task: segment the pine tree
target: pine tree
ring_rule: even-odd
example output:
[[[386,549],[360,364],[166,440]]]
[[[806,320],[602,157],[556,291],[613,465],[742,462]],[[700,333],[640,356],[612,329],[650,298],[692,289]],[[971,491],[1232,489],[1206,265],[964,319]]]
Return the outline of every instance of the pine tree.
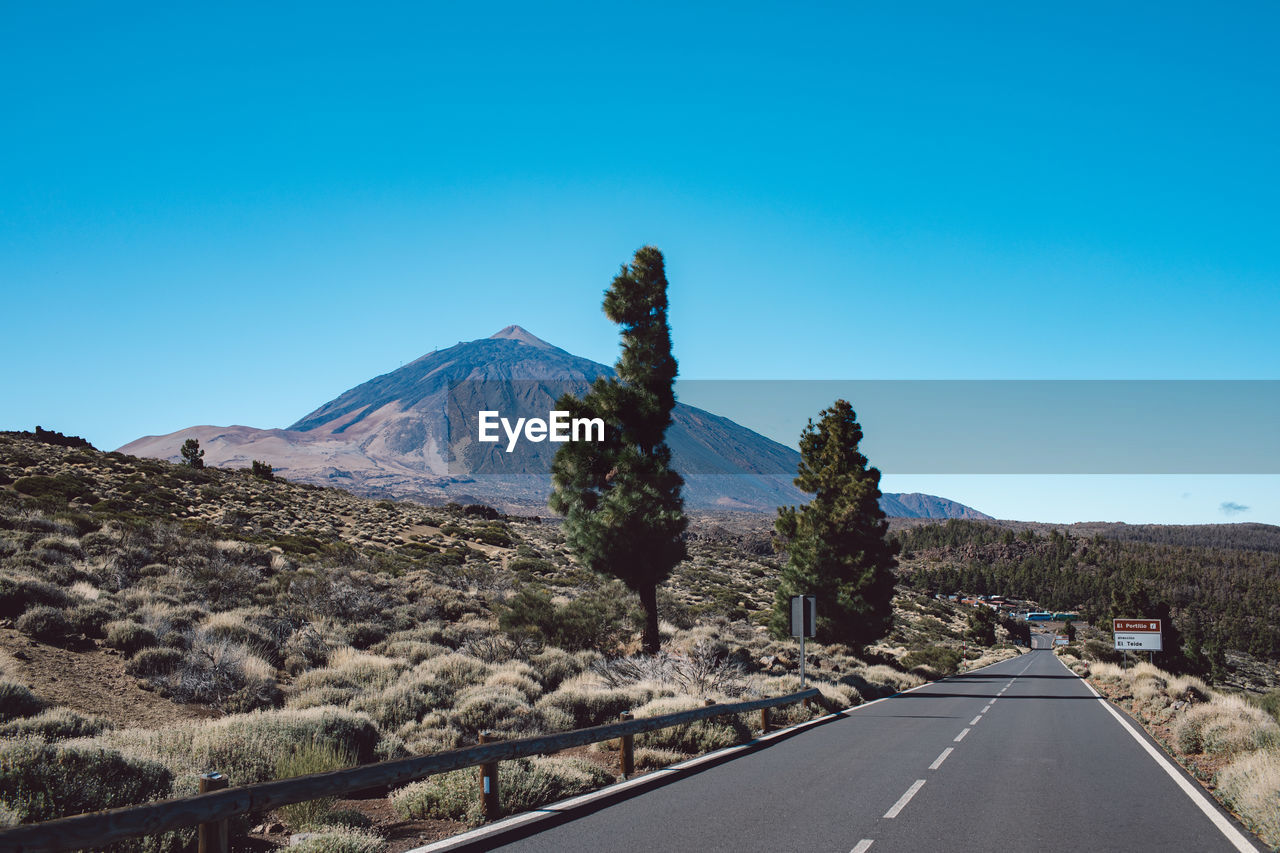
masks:
[[[204,460],[203,462],[204,451],[200,448],[198,440],[194,438],[188,438],[181,447],[181,455],[185,464],[190,467],[198,469],[204,468]]]
[[[606,293],[603,308],[610,320],[620,325],[622,352],[616,367],[617,379],[600,377],[581,400],[566,394],[556,405],[574,417],[601,417],[606,425],[604,442],[579,441],[564,443],[553,461],[551,507],[563,516],[566,541],[581,563],[594,571],[615,576],[638,594],[646,616],[642,642],[646,652],[657,653],[659,646],[656,588],[688,554],[682,537],[687,525],[681,494],[683,480],[670,466],[671,453],[664,439],[675,403],[673,387],[678,362],[672,357],[664,260],[660,250],[648,245],[636,252],[630,266],[624,265]]]
[[[777,637],[788,634],[790,596],[815,594],[817,613],[816,639],[824,643],[840,642],[859,647],[885,636],[892,627],[892,599],[898,543],[886,537],[887,521],[878,503],[880,474],[857,449],[863,435],[850,402],[839,400],[821,414],[817,425],[810,421],[800,439],[801,460],[795,485],[815,495],[806,507],[780,507],[775,525],[778,536],[776,546],[788,556],[781,575],[770,626]]]

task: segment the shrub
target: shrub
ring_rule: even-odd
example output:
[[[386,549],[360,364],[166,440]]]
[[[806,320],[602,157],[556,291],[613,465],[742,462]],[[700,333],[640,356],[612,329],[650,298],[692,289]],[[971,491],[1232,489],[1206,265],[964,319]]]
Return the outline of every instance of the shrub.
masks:
[[[557,709],[566,713],[572,718],[575,728],[582,728],[616,721],[619,714],[630,711],[638,704],[636,695],[626,690],[592,690],[581,688],[564,687],[543,697],[536,705],[541,710],[546,708]]]
[[[276,760],[276,778],[283,779],[349,767],[354,763],[349,752],[331,742],[321,741],[311,741],[297,744],[292,751]],[[326,797],[283,806],[278,810],[287,824],[294,829],[302,829],[315,825],[323,815],[330,811],[336,801],[336,797]]]
[[[483,680],[488,671],[488,667],[477,659],[462,653],[452,653],[430,659],[416,667],[415,672],[426,675],[433,675],[454,686],[460,688],[472,685]]]
[[[79,632],[90,638],[101,639],[106,637],[106,626],[120,614],[112,607],[103,602],[94,601],[76,607],[71,614],[71,618]]]
[[[40,822],[64,816],[134,804],[166,797],[172,788],[173,774],[158,762],[126,757],[113,750],[89,747],[43,744],[28,740],[0,742],[0,799],[21,814],[23,822]]]
[[[675,750],[679,752],[697,754],[743,743],[751,739],[749,728],[738,715],[728,715],[669,727],[636,735],[635,744],[649,748]],[[702,707],[702,703],[694,698],[659,698],[634,711],[637,718],[661,716]]]
[[[27,610],[17,621],[15,627],[24,634],[49,643],[64,643],[72,636],[78,634],[78,628],[69,611],[44,605],[38,605]]]
[[[33,578],[16,578],[9,576],[0,576],[0,617],[15,618],[34,605],[45,605],[59,608],[68,606],[74,603],[66,592],[54,584]]]
[[[521,732],[529,728],[533,721],[532,708],[521,693],[510,688],[478,686],[463,691],[457,699],[451,718],[452,724],[464,732],[473,734],[488,729],[509,733]]]
[[[1280,797],[1276,796],[1280,788],[1280,752],[1272,749],[1241,756],[1222,769],[1215,778],[1219,793],[1227,806],[1242,816],[1245,823],[1257,832],[1269,846],[1280,845]]]
[[[256,460],[252,460],[250,472],[253,477],[267,481],[271,481],[274,479],[273,466],[269,463]]]
[[[615,777],[599,766],[582,759],[572,758],[525,758],[499,763],[499,791],[503,813],[511,814],[540,807],[559,800],[585,793],[613,782]],[[401,818],[459,820],[475,825],[481,823],[477,777],[474,767],[438,775],[409,785],[392,794],[393,805]]]
[[[917,667],[922,666],[926,667],[941,675],[950,675],[957,672],[961,659],[960,653],[954,649],[938,646],[931,646],[924,649],[913,650],[903,657],[900,662],[901,666],[909,670],[913,670]]]
[[[448,706],[454,692],[452,685],[428,675],[392,685],[379,691],[360,692],[349,706],[354,710],[367,712],[380,726],[390,729],[421,719],[423,715],[432,710]]]
[[[345,827],[329,827],[306,834],[288,847],[289,853],[381,853],[386,847],[384,840],[378,835],[370,830]]]
[[[106,624],[105,644],[126,654],[132,654],[140,649],[156,645],[156,635],[152,630],[132,620],[121,620]]]
[[[163,675],[173,672],[182,662],[185,656],[181,650],[163,647],[154,647],[140,650],[125,666],[126,673],[139,677],[151,677]]]
[[[0,680],[0,722],[7,722],[13,719],[35,715],[46,707],[46,703],[33,694],[26,686],[7,680]]]
[[[59,707],[48,709],[36,716],[11,721],[0,726],[0,737],[33,737],[45,741],[55,741],[81,737],[94,736],[112,727],[109,721],[95,716],[84,716],[69,708]]]
[[[539,639],[568,650],[594,649],[609,652],[617,650],[631,637],[636,619],[634,596],[627,594],[621,584],[611,584],[603,589],[586,593],[566,604],[558,605],[541,589],[526,587],[497,608],[500,627],[517,639]]]

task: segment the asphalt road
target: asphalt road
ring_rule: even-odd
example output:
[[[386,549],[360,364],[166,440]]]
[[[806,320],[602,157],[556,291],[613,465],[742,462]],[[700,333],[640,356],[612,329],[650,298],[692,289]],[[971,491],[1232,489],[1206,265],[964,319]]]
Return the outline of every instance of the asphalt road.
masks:
[[[1039,650],[976,672],[940,681],[868,706],[737,758],[676,777],[675,781],[618,802],[577,809],[572,818],[522,838],[486,840],[482,849],[529,851],[832,851],[836,853],[1011,850],[1164,851],[1222,851],[1263,849],[1231,842],[1230,831],[1257,843],[1217,806],[1200,806],[1170,773],[1086,686],[1048,651]],[[1206,811],[1226,826],[1226,834]]]

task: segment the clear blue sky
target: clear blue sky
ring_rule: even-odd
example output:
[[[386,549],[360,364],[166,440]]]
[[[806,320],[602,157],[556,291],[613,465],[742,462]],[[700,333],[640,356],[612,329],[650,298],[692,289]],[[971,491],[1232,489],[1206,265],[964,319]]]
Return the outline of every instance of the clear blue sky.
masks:
[[[102,448],[200,423],[283,426],[349,387],[424,353],[516,323],[577,354],[612,363],[618,337],[598,308],[603,288],[636,247],[652,242],[667,253],[674,339],[684,378],[1280,379],[1280,62],[1280,4],[1203,4],[548,4],[37,4],[3,3],[0,49],[0,276],[3,293],[1,429],[43,426],[83,435]],[[1002,516],[1073,520],[1280,522],[1278,477],[1238,477],[1197,490],[1154,477],[1121,486],[910,477],[885,488],[933,490]]]

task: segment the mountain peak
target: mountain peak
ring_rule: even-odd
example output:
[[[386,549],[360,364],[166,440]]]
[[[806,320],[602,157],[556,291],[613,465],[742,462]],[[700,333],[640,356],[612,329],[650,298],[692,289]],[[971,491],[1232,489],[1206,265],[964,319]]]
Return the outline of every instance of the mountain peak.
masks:
[[[514,340],[535,347],[547,349],[554,349],[553,345],[535,336],[519,325],[510,325],[490,336],[490,339],[505,339]]]

